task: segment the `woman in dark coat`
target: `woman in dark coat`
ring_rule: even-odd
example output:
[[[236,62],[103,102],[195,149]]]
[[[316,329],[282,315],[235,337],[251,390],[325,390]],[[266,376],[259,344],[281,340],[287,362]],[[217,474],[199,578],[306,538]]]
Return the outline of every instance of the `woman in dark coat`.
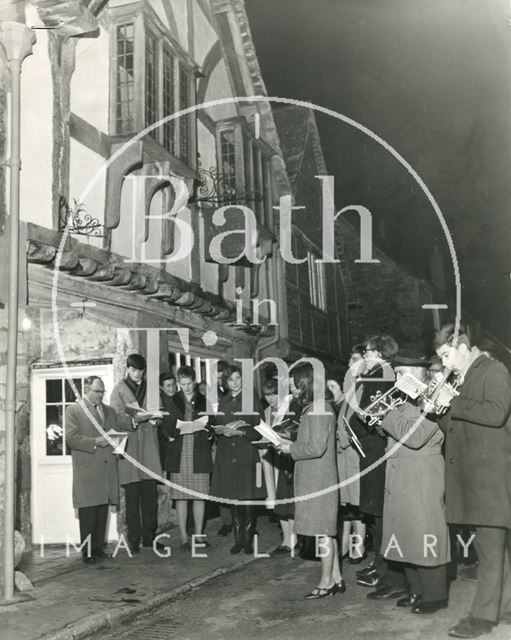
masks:
[[[293,370],[294,385],[301,391],[303,408],[296,443],[282,443],[278,448],[285,453],[289,453],[295,461],[294,484],[296,501],[295,508],[295,533],[303,535],[316,537],[321,553],[321,577],[317,586],[304,597],[308,599],[319,599],[338,592],[343,593],[346,589],[340,570],[337,542],[335,537],[337,533],[338,493],[337,487],[338,483],[335,440],[336,422],[334,411],[328,401],[318,410],[314,401],[314,368],[309,362],[296,366]],[[312,494],[308,499],[299,499]]]
[[[264,498],[266,494],[262,481],[257,487],[257,464],[262,478],[262,472],[258,449],[250,443],[259,440],[261,436],[253,427],[260,423],[263,412],[259,399],[254,398],[253,414],[241,414],[242,406],[243,388],[241,370],[238,366],[229,366],[226,371],[226,379],[229,392],[220,399],[214,427],[217,437],[217,448],[213,471],[211,489],[212,499],[219,498],[230,501],[235,542],[230,553],[237,554],[243,549],[246,554],[253,554],[252,544],[256,523],[254,505],[238,504],[239,501],[246,501]],[[251,388],[245,393],[253,393]]]
[[[167,430],[175,440],[167,447],[164,469],[170,473],[170,480],[175,486],[171,486],[170,497],[176,501],[176,509],[181,538],[181,550],[190,550],[191,546],[188,540],[187,528],[188,502],[192,501],[195,536],[202,536],[205,510],[205,499],[195,496],[191,491],[204,495],[209,494],[210,475],[213,466],[211,449],[212,439],[212,430],[207,424],[204,429],[188,434],[181,434],[176,424],[178,419],[185,421],[192,421],[212,413],[207,408],[206,398],[196,390],[194,369],[188,365],[178,368],[177,375],[180,391],[174,395],[172,400],[176,408],[174,415],[170,415]],[[204,540],[200,544],[210,547],[208,541]]]

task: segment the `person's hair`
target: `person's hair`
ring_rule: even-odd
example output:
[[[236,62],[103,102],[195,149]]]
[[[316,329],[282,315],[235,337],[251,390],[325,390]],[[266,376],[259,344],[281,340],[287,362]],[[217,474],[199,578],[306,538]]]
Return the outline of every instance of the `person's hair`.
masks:
[[[311,363],[305,362],[292,368],[293,381],[297,389],[301,390],[301,394],[304,401],[309,402],[313,400],[314,390],[314,369]]]
[[[189,378],[195,381],[195,371],[192,367],[188,365],[186,365],[179,367],[176,374],[178,380],[181,378]]]
[[[397,342],[390,335],[384,334],[372,336],[365,341],[366,346],[379,352],[383,360],[390,361],[397,355],[399,348]]]
[[[162,386],[165,381],[170,380],[174,380],[175,383],[176,381],[176,376],[171,372],[162,372],[159,376],[159,385]]]
[[[350,351],[350,356],[355,355],[353,354],[358,354],[362,356],[364,355],[364,351],[365,347],[363,343],[360,343],[353,345]]]
[[[325,381],[327,382],[331,380],[335,381],[339,386],[342,389],[343,382],[346,374],[346,368],[342,367],[328,369],[325,373]]]
[[[225,380],[226,380],[231,377],[234,373],[239,373],[241,377],[242,376],[242,372],[240,367],[236,365],[228,365],[225,370],[224,373]]]
[[[448,323],[436,332],[433,343],[435,350],[445,345],[452,346],[457,346],[464,343],[468,348],[471,348],[471,342],[465,326],[460,323],[458,333],[455,332],[455,323]]]
[[[219,375],[223,375],[228,367],[229,367],[229,363],[225,360],[219,360],[217,363],[217,372]]]
[[[100,376],[94,375],[87,377],[84,381],[84,388],[86,392],[91,387],[95,380],[99,380],[103,382]]]
[[[127,368],[131,367],[139,370],[146,371],[146,360],[142,355],[138,354],[132,354],[127,357],[126,364]]]
[[[265,381],[262,388],[263,392],[265,395],[270,394],[277,394],[278,392],[278,381],[274,378],[272,378]]]

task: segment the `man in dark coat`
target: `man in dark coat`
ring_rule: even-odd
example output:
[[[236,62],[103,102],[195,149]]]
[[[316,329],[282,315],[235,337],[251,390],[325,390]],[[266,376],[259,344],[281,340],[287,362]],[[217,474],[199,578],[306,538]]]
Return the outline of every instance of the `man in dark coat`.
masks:
[[[447,325],[440,330],[435,338],[435,349],[445,367],[457,369],[465,376],[458,396],[454,398],[442,426],[446,432],[446,496],[447,518],[450,523],[475,526],[474,543],[479,560],[477,591],[468,617],[464,618],[448,632],[452,637],[473,638],[488,632],[500,621],[511,621],[511,380],[504,365],[471,348],[470,340],[461,326],[457,336],[452,325]]]
[[[96,425],[100,425],[104,431],[114,430],[123,431],[122,425],[112,408],[102,403],[102,398],[105,392],[103,381],[95,375],[85,380],[85,396],[83,402],[87,410],[78,401],[67,407],[65,428],[67,446],[71,449],[73,472],[73,505],[78,511],[82,546],[90,535],[89,542],[82,549],[84,563],[91,564],[107,556],[103,551],[109,504],[118,504],[118,483],[117,460],[107,439],[100,434]]]

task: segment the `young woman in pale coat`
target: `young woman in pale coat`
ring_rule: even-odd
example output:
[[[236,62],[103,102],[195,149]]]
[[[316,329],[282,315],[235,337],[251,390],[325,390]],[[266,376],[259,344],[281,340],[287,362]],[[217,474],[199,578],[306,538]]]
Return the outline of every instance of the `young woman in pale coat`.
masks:
[[[336,486],[338,482],[335,437],[336,423],[334,411],[328,402],[324,403],[323,413],[318,412],[314,396],[314,370],[311,364],[304,362],[293,369],[294,385],[301,391],[300,396],[304,407],[301,415],[297,440],[293,443],[284,443],[279,446],[280,450],[291,455],[295,462],[294,484],[296,501],[295,506],[295,533],[307,536],[315,536],[321,553],[321,576],[318,585],[304,597],[308,599],[317,599],[338,593],[343,593],[346,589],[340,570],[336,536],[337,532],[338,494]],[[302,497],[329,489],[333,490],[301,500]]]

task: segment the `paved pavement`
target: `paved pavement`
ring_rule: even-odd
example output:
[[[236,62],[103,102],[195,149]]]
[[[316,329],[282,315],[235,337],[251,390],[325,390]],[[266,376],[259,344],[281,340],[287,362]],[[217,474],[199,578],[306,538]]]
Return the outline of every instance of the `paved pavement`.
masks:
[[[319,564],[280,556],[265,558],[229,554],[232,538],[219,538],[216,534],[220,522],[214,519],[208,527],[213,547],[204,558],[192,558],[190,553],[179,551],[177,532],[172,532],[169,542],[171,551],[169,558],[160,558],[149,549],[131,558],[121,549],[116,558],[91,566],[84,566],[79,557],[65,557],[65,549],[46,549],[44,557],[24,557],[24,569],[35,584],[32,601],[0,608],[0,639],[5,640],[77,640],[95,635],[97,639],[154,640],[245,639],[278,640],[314,638],[318,640],[377,638],[381,640],[434,640],[447,637],[446,630],[467,611],[475,587],[474,583],[459,578],[452,586],[449,608],[433,616],[416,616],[390,602],[371,602],[366,599],[367,590],[355,584],[355,567],[347,565],[344,571],[349,591],[342,596],[338,595],[319,601],[303,601],[303,595],[317,583]],[[258,523],[260,550],[264,553],[279,544],[279,529],[262,516]],[[500,625],[487,637],[493,640],[511,640],[511,626]]]
[[[393,640],[449,640],[447,631],[465,612],[473,595],[475,583],[459,579],[452,586],[449,608],[429,617],[412,614],[409,610],[396,607],[394,601],[370,601],[365,597],[370,590],[355,584],[355,567],[348,565],[344,573],[347,584],[347,593],[313,601],[304,600],[303,596],[318,582],[319,564],[286,557],[276,556],[269,559],[259,559],[242,569],[206,583],[138,621],[120,628],[114,634],[101,634],[101,640],[221,640]],[[491,634],[483,636],[483,640],[511,640],[511,626],[500,625]]]
[[[234,556],[229,553],[233,538],[218,538],[219,520],[212,520],[207,531],[213,548],[207,552],[207,557],[191,557],[191,553],[180,551],[177,531],[171,532],[169,540],[162,540],[170,545],[170,557],[160,558],[150,549],[142,549],[140,553],[130,558],[125,550],[121,549],[115,558],[89,566],[82,564],[80,556],[71,548],[71,556],[67,558],[65,548],[45,549],[44,559],[35,554],[24,557],[21,568],[34,583],[33,600],[0,608],[0,640],[30,640],[52,638],[56,640],[75,640],[88,636],[99,629],[109,628],[167,602],[177,594],[186,592],[212,576],[220,575],[244,563],[255,561],[253,557],[242,554]],[[277,526],[269,523],[266,516],[258,521],[259,545],[262,552],[278,546],[280,538]]]

